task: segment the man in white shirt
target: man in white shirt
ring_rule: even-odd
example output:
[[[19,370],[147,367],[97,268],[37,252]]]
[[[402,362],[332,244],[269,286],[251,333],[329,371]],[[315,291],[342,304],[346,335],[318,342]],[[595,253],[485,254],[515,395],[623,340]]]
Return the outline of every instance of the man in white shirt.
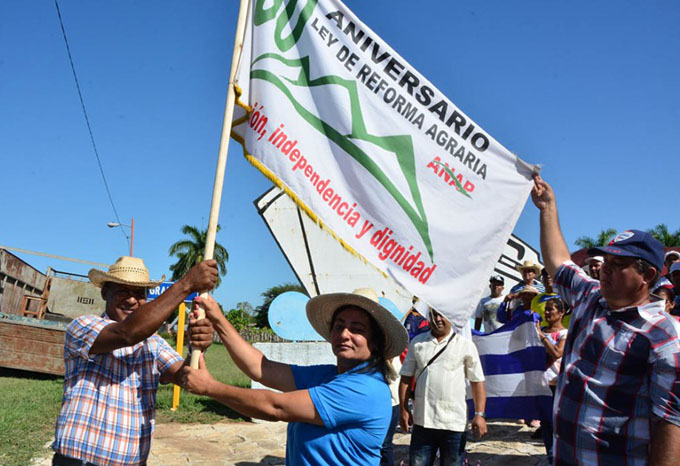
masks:
[[[474,315],[475,321],[474,326],[475,330],[480,330],[483,323],[485,333],[491,333],[502,325],[497,319],[497,311],[504,299],[503,291],[504,287],[504,278],[500,275],[492,275],[489,280],[490,296],[483,297],[478,304]]]
[[[439,449],[441,465],[462,465],[465,454],[467,411],[465,378],[470,381],[475,410],[475,414],[472,420],[472,430],[478,432],[480,439],[487,431],[484,415],[486,396],[483,373],[478,353],[472,341],[454,333],[450,322],[437,311],[430,309],[430,331],[416,336],[410,343],[408,353],[402,367],[399,389],[400,413],[400,426],[406,431],[409,425],[413,425],[409,454],[411,466],[431,465]],[[407,407],[414,378],[415,382],[415,396],[412,415]]]

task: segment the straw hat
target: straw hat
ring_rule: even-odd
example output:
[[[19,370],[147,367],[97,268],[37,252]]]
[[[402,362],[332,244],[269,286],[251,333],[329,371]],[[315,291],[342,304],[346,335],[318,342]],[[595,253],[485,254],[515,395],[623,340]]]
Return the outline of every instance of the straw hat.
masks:
[[[525,260],[522,265],[519,265],[514,268],[520,272],[524,269],[532,269],[535,271],[536,275],[540,274],[542,269],[542,265],[536,264],[529,260]]]
[[[149,272],[141,258],[125,256],[121,256],[114,264],[110,266],[108,272],[97,269],[91,269],[88,274],[91,283],[98,287],[102,287],[104,283],[109,282],[132,286],[143,287],[154,287],[162,283],[166,275],[163,275],[159,281],[151,281]]]
[[[332,293],[321,295],[311,299],[306,306],[307,318],[312,326],[326,341],[330,341],[331,321],[336,310],[345,306],[356,306],[367,312],[375,320],[385,337],[384,358],[390,359],[402,353],[408,343],[408,335],[406,329],[392,313],[379,304],[379,300],[375,291],[369,288],[356,289],[353,293]]]
[[[535,295],[539,294],[539,290],[533,286],[529,285],[526,285],[518,290],[517,293],[521,294],[524,293],[535,294]]]

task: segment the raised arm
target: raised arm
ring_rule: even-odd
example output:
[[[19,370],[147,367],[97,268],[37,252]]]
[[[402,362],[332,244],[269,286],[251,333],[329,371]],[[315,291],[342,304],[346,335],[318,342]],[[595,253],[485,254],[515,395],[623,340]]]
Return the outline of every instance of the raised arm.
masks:
[[[540,322],[536,322],[536,326],[539,337],[546,350],[552,361],[554,361],[562,357],[566,341],[566,338],[561,338],[556,345],[552,343],[546,334],[542,330],[540,326]]]
[[[549,184],[542,180],[539,175],[534,175],[534,187],[531,194],[533,202],[540,211],[540,238],[542,257],[546,268],[549,274],[554,277],[559,266],[571,258],[560,228],[557,208],[554,193]]]
[[[189,272],[156,299],[140,306],[123,320],[111,324],[104,327],[97,337],[90,350],[91,355],[110,352],[118,348],[134,345],[153,335],[168,318],[173,311],[190,293],[208,291],[215,286],[218,275],[217,264],[215,260],[209,260],[192,267]]]
[[[509,309],[510,301],[512,301],[517,294],[508,294],[504,299],[504,300],[496,311],[496,320],[500,323],[505,324],[510,320],[511,314],[511,310]]]
[[[238,332],[222,313],[217,304],[212,297],[204,299],[197,298],[196,303],[202,303],[205,308],[207,318],[211,320],[223,343],[236,365],[251,379],[268,387],[285,392],[296,391],[295,381],[290,365],[269,360],[258,350],[242,338]]]
[[[675,464],[680,456],[680,426],[675,425],[663,420],[656,418],[652,433],[652,437],[649,449],[650,453],[648,466],[658,466]]]

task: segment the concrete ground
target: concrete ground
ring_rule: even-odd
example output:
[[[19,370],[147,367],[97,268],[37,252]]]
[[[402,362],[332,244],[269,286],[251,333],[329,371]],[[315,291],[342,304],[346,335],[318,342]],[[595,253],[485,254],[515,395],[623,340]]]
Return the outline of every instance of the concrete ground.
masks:
[[[211,425],[201,424],[159,424],[155,430],[148,466],[184,466],[188,465],[203,466],[215,465],[226,466],[285,465],[286,423],[252,422],[225,422]],[[481,440],[469,440],[467,446],[469,466],[549,466],[542,441],[529,438],[535,429],[512,422],[488,421],[489,434]],[[396,465],[408,464],[408,447],[410,440],[410,434],[397,433],[394,440],[395,446]],[[46,445],[44,454],[32,461],[32,466],[50,466],[51,454]]]

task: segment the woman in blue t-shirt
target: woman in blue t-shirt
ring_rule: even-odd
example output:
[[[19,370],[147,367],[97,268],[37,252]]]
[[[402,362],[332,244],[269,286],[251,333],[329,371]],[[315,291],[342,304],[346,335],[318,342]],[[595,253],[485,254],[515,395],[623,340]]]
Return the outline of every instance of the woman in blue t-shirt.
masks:
[[[388,382],[397,377],[388,361],[402,352],[408,344],[407,332],[398,319],[378,303],[378,297],[372,289],[360,289],[350,293],[335,293],[318,296],[310,300],[306,307],[307,316],[314,329],[330,343],[337,360],[337,365],[297,366],[271,361],[242,338],[221,312],[216,302],[210,297],[199,300],[206,309],[206,313],[237,366],[253,380],[281,392],[234,387],[214,380],[206,368],[202,359],[198,370],[183,368],[183,385],[193,393],[209,396],[247,416],[268,420],[289,422],[286,457],[287,465],[379,465],[380,451],[391,417],[391,400]]]

